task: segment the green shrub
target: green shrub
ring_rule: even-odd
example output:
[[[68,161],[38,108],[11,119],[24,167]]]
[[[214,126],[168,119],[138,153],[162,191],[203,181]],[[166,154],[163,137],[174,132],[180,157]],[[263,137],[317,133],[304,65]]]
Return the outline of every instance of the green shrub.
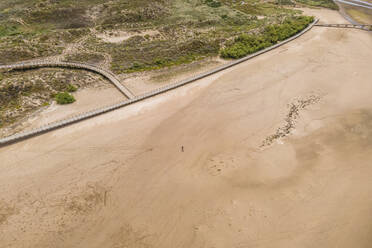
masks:
[[[22,33],[18,30],[18,27],[11,25],[0,25],[0,37],[7,36],[14,36],[20,34]]]
[[[267,26],[261,34],[256,36],[243,34],[236,38],[233,43],[229,44],[226,48],[221,51],[221,57],[226,58],[230,58],[237,59],[256,52],[265,48],[269,47],[294,35],[298,33],[307,27],[315,19],[312,17],[301,16],[288,18],[281,24],[278,24]]]
[[[76,101],[74,97],[72,95],[67,92],[59,92],[61,93],[57,93],[55,97],[57,103],[60,104],[64,105],[65,104],[70,104]]]
[[[214,0],[205,0],[205,4],[206,4],[210,7],[214,8],[218,8],[218,7],[222,6],[221,2]]]
[[[134,62],[130,68],[128,69],[135,71],[139,71],[144,68],[145,68],[145,65],[141,63],[137,62]]]
[[[281,5],[295,5],[295,3],[294,3],[290,0],[277,0],[276,3],[276,4]]]

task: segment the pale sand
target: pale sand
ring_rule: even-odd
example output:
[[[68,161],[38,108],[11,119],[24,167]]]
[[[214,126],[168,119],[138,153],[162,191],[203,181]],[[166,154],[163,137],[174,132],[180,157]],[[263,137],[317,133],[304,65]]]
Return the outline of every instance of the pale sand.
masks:
[[[201,61],[197,61],[190,64],[187,64],[175,67],[166,68],[159,70],[148,72],[133,73],[128,75],[124,74],[121,75],[121,81],[123,85],[136,95],[140,95],[145,93],[159,88],[169,84],[181,81],[217,67],[218,66],[228,62],[228,61],[217,58],[209,58]]]
[[[129,32],[113,30],[114,31],[107,31],[103,33],[98,33],[97,32],[96,37],[101,39],[105,42],[112,43],[120,43],[131,38],[135,36],[141,36],[143,37],[147,35],[150,37],[153,36],[160,35],[159,31],[155,30],[149,30],[137,32]],[[108,33],[112,33],[111,35]]]
[[[63,119],[89,111],[106,106],[114,104],[127,99],[126,97],[113,86],[108,86],[104,85],[103,87],[86,88],[74,93],[72,93],[77,100],[73,104],[63,105],[59,105],[55,102],[49,107],[41,112],[33,118],[28,120],[29,124],[29,129],[36,128],[47,124],[53,122]]]
[[[27,131],[41,127],[57,121],[69,118],[83,113],[114,104],[127,99],[127,98],[114,87],[107,83],[101,85],[97,84],[88,88],[81,89],[76,92],[72,93],[76,100],[74,103],[66,105],[59,105],[53,100],[50,106],[44,107],[28,116],[24,120],[20,120],[14,128],[14,126],[3,129],[1,135],[5,137],[13,134]]]
[[[146,248],[150,247],[169,248],[212,248],[281,247],[285,248],[312,247],[339,248],[370,247],[372,242],[372,83],[372,34],[359,30],[314,28],[302,37],[282,47],[208,79],[117,111],[7,147],[0,149],[0,247],[33,247]],[[289,110],[287,104],[294,103],[297,107],[300,99],[319,98],[299,111],[292,133],[285,138],[277,139],[270,145],[261,148],[262,142],[286,124]],[[338,13],[330,11],[321,11],[322,15],[337,19]]]

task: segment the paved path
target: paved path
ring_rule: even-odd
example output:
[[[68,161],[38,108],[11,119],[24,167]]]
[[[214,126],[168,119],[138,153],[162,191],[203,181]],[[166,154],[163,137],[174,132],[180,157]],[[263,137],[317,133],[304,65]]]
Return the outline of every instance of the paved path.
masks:
[[[309,26],[299,33],[277,44],[252,54],[216,68],[185,80],[165,86],[139,96],[135,96],[131,95],[128,100],[123,101],[116,104],[77,115],[67,119],[48,124],[40,128],[25,132],[16,134],[2,139],[0,139],[0,146],[2,146],[10,144],[29,138],[60,128],[69,125],[94,117],[123,107],[143,100],[166,92],[177,88],[196,81],[227,69],[279,47],[301,36],[312,28],[318,21],[316,18]],[[45,63],[23,64],[7,66],[1,66],[0,69],[17,69],[39,67],[59,67],[78,68],[92,70],[92,66],[84,64],[72,63],[62,63],[58,62],[53,64]],[[115,77],[114,75],[96,67],[93,67],[94,71],[108,78]],[[76,65],[79,67],[74,67]]]
[[[41,62],[26,62],[7,65],[0,65],[0,69],[11,70],[18,70],[38,68],[52,67],[63,68],[78,69],[82,69],[97,73],[108,79],[120,92],[130,99],[136,98],[131,92],[131,91],[122,85],[117,77],[111,72],[102,68],[97,67],[93,65],[82,63],[64,62],[39,61]]]

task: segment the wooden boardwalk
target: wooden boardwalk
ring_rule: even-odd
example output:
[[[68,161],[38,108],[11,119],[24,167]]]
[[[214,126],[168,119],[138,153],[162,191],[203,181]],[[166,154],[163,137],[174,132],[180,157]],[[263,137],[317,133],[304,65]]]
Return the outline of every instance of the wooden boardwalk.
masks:
[[[132,99],[135,97],[130,90],[123,86],[120,82],[118,78],[111,72],[102,68],[92,65],[83,63],[67,62],[59,62],[43,61],[38,62],[24,62],[7,65],[0,65],[0,70],[24,70],[38,68],[47,68],[45,67],[58,68],[81,69],[93,72],[101,75],[107,79],[125,96],[130,99]]]

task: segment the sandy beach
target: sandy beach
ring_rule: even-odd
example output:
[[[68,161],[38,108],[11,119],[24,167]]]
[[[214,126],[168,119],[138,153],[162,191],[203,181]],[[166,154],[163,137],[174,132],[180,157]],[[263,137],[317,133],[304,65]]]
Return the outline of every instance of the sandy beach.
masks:
[[[372,33],[360,30],[316,27],[301,37],[279,48],[216,75],[167,93],[110,113],[0,149],[0,248],[20,247],[155,248],[279,248],[318,247],[331,248],[370,248],[372,241],[372,71]],[[304,12],[319,16],[323,23],[346,23],[336,11],[311,9]]]

